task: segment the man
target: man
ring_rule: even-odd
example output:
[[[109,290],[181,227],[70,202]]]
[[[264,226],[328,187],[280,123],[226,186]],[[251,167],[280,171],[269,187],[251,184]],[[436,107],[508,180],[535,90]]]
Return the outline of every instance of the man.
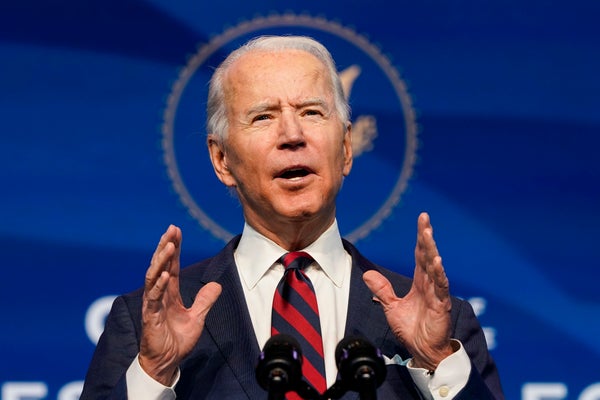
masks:
[[[116,398],[265,399],[268,393],[257,384],[254,371],[262,345],[270,338],[273,295],[285,271],[279,259],[286,252],[303,250],[315,259],[303,274],[311,280],[318,302],[327,388],[336,381],[335,346],[344,336],[361,334],[383,351],[387,361],[387,377],[378,390],[379,399],[430,398],[483,399],[503,399],[497,371],[487,350],[483,333],[468,303],[449,296],[448,282],[433,237],[428,214],[420,214],[417,225],[416,266],[412,280],[372,264],[338,234],[335,199],[352,166],[350,113],[331,56],[321,44],[305,37],[260,37],[232,53],[215,72],[210,84],[208,104],[208,150],[217,177],[238,195],[246,221],[242,235],[233,239],[217,256],[180,271],[179,259],[182,236],[180,229],[171,225],[161,238],[147,271],[144,289],[116,299],[86,377],[82,398]],[[348,393],[344,398],[356,398],[356,393]]]

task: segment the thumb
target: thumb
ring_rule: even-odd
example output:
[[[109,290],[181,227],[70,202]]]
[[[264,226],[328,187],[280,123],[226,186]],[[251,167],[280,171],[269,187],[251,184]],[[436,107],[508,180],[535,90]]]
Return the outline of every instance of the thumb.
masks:
[[[204,321],[205,317],[220,295],[222,290],[221,285],[215,282],[209,282],[204,286],[200,289],[196,296],[192,307],[195,311],[200,321]]]
[[[397,299],[396,295],[389,280],[377,271],[373,270],[369,270],[363,274],[363,280],[367,286],[376,298],[385,306],[387,306]]]

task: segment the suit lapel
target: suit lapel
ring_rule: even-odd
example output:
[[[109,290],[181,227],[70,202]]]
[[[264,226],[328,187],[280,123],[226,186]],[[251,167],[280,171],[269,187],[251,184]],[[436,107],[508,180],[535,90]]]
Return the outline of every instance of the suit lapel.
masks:
[[[343,245],[352,257],[353,262],[351,278],[350,296],[345,335],[358,335],[363,336],[390,358],[397,354],[404,358],[408,357],[406,350],[395,338],[387,322],[381,305],[373,300],[372,294],[362,279],[364,272],[374,269],[382,273],[392,282],[397,295],[404,296],[410,287],[410,280],[400,276],[393,277],[390,273],[369,261],[360,254],[355,247],[345,240]],[[381,398],[422,398],[414,385],[406,368],[398,366],[394,368],[388,368],[388,374],[386,380],[378,391]],[[353,393],[348,393],[342,399],[359,398]]]
[[[263,399],[265,394],[256,383],[254,367],[259,356],[260,351],[248,311],[245,298],[233,256],[234,250],[240,238],[236,237],[216,256],[210,262],[202,279],[204,284],[211,281],[216,281],[222,285],[222,293],[207,316],[205,323],[205,329],[210,335],[240,384],[251,399]]]
[[[389,327],[380,304],[373,301],[373,296],[372,294],[362,279],[362,275],[367,271],[373,269],[378,269],[375,265],[362,256],[353,245],[344,240],[344,247],[352,257],[352,266],[349,303],[345,332],[345,336],[355,335],[359,335],[369,339],[376,347],[380,348],[383,346],[385,338],[389,331]]]

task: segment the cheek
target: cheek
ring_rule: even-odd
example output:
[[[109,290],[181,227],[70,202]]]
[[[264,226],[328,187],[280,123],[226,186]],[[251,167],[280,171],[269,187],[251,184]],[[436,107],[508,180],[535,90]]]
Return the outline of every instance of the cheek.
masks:
[[[264,172],[262,168],[265,164],[264,158],[248,152],[241,154],[233,151],[229,159],[229,170],[237,185],[243,190],[256,191],[263,181]]]

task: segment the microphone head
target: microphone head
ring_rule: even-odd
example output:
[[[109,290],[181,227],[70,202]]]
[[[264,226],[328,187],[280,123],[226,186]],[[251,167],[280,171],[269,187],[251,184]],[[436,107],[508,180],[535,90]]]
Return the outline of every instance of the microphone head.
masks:
[[[376,385],[373,387],[379,387],[386,377],[387,371],[381,351],[378,349],[366,339],[360,336],[350,336],[339,342],[336,348],[335,357],[339,373],[342,380],[349,390],[357,391],[361,391],[364,385]]]
[[[296,339],[291,336],[284,334],[278,334],[271,337],[266,343],[260,355],[256,370],[256,378],[259,384],[263,389],[268,390],[275,389],[283,393],[296,387],[302,379],[302,354],[300,345]]]

